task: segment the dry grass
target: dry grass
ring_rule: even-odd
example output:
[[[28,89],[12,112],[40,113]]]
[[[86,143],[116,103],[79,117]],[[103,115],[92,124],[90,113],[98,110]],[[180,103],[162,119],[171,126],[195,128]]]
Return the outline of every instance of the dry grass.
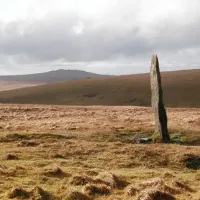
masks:
[[[11,154],[7,154],[5,157],[5,160],[17,160],[19,158],[15,155]]]
[[[97,185],[93,184],[87,184],[84,188],[83,190],[85,195],[91,196],[104,195],[102,196],[109,195],[111,192],[111,187],[106,186],[108,185],[101,184]]]
[[[125,192],[126,195],[129,196],[136,196],[136,195],[139,191],[139,189],[137,188],[134,187],[136,186],[131,185],[129,186],[128,187]]]
[[[121,132],[128,133],[132,136],[131,140],[134,138],[135,134],[148,133],[148,132],[152,133],[154,128],[154,120],[151,108],[144,107],[122,106],[86,106],[88,107],[80,106],[52,106],[30,105],[12,105],[0,104],[0,129],[2,133],[42,133],[72,133],[94,133],[96,138],[96,133],[115,132]],[[186,135],[192,142],[200,140],[200,117],[199,119],[200,112],[200,108],[193,109],[183,108],[167,108],[168,116],[168,123],[170,131],[174,134],[172,137],[184,140]],[[19,141],[24,138],[17,137]],[[36,141],[29,140],[29,142],[34,142]],[[12,140],[12,138],[8,138],[6,139]]]
[[[50,194],[42,189],[43,188],[37,187],[36,187],[31,191],[32,199],[38,200],[42,200],[53,199],[54,197]]]
[[[171,195],[165,192],[159,191],[161,190],[153,189],[150,189],[143,191],[137,199],[138,200],[176,200],[174,199],[176,198]]]
[[[7,200],[14,195],[16,199],[35,199],[70,200],[109,199],[107,200],[120,199],[135,200],[141,198],[146,199],[150,198],[154,200],[160,196],[164,199],[193,200],[199,196],[200,186],[199,182],[200,178],[199,164],[200,146],[195,146],[172,144],[133,144],[130,142],[135,133],[143,135],[150,135],[147,129],[151,129],[150,123],[152,122],[149,108],[114,107],[88,107],[83,109],[83,107],[74,107],[24,106],[14,105],[10,107],[7,105],[1,106],[5,111],[1,114],[2,122],[1,120],[2,130],[0,140],[1,149],[0,154],[1,161],[0,166],[0,199]],[[192,118],[198,120],[199,111],[178,109],[173,109],[168,113],[177,120],[182,117],[183,122],[187,118]],[[198,131],[199,125],[191,126],[185,122],[186,126],[182,126],[182,133],[187,140],[196,137],[197,141],[200,136]],[[80,127],[75,131],[70,131],[64,127]],[[9,155],[17,156],[18,159],[4,159]],[[174,125],[170,123],[171,128],[175,130],[182,123]],[[55,129],[53,130],[48,129],[53,120]],[[3,129],[6,123],[9,123],[10,130]],[[145,129],[138,129],[142,125],[147,125]],[[108,123],[107,128],[104,127],[104,123]],[[28,121],[26,117],[32,117]],[[113,126],[119,128],[113,130]],[[95,126],[98,120],[99,125]],[[182,114],[187,112],[187,116]],[[49,124],[44,124],[49,120]],[[74,122],[71,125],[70,120]],[[123,112],[127,113],[126,117]],[[125,120],[128,116],[130,119]],[[190,132],[194,127],[194,131]]]
[[[17,89],[22,88],[32,87],[44,84],[43,82],[27,82],[23,81],[25,82],[21,81],[4,81],[0,80],[0,91],[4,91]]]
[[[194,190],[186,184],[181,182],[177,180],[173,180],[173,186],[177,188],[180,188],[181,190],[185,190],[190,192],[194,192]]]
[[[74,191],[72,192],[67,195],[66,196],[65,198],[64,196],[64,200],[91,200],[91,198],[87,196],[82,193],[77,191]]]
[[[43,172],[41,174],[45,176],[52,177],[61,177],[59,178],[64,177],[68,175],[64,172],[63,172],[61,168],[57,167],[50,168],[48,167],[44,169],[43,168]]]
[[[29,198],[30,196],[29,192],[28,192],[22,188],[20,187],[15,187],[17,188],[12,188],[10,192],[8,194],[8,198],[12,199],[16,198],[20,198],[25,199]]]
[[[10,199],[23,199],[40,200],[53,200],[54,198],[54,196],[53,196],[39,187],[36,187],[29,191],[26,190],[21,187],[15,187],[11,189],[12,190],[8,192],[7,197]]]
[[[125,187],[129,184],[125,179],[115,175],[115,174],[110,173],[106,172],[102,173],[101,173],[96,177],[95,182],[98,183],[102,183],[112,188],[116,188],[120,189],[121,187],[121,189]]]
[[[143,182],[139,185],[141,189],[142,188],[153,187],[159,186],[164,184],[164,180],[160,178],[157,178]]]
[[[87,184],[88,183],[94,182],[93,181],[93,179],[87,176],[73,176],[71,182],[70,180],[70,184],[77,186],[83,185],[82,186]]]

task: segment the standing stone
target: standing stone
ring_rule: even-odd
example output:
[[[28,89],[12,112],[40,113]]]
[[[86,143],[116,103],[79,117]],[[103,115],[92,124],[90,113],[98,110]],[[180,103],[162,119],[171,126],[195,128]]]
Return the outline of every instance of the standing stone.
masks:
[[[151,101],[154,114],[155,122],[155,133],[156,133],[160,134],[163,142],[168,142],[170,139],[168,132],[167,125],[167,117],[165,108],[163,100],[163,94],[161,81],[161,77],[159,68],[159,64],[157,55],[153,55],[152,57],[151,70],[150,74],[151,82],[151,91],[152,97]]]

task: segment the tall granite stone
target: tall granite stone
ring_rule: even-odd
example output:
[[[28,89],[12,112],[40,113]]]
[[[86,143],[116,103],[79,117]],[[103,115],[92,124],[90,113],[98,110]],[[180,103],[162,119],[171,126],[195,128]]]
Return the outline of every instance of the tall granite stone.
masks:
[[[163,142],[168,142],[170,139],[168,132],[167,123],[167,116],[163,100],[163,92],[162,88],[161,77],[160,72],[158,59],[157,55],[153,55],[152,57],[151,68],[150,76],[151,82],[151,91],[152,99],[151,97],[152,108],[154,113],[155,123],[155,133],[160,134],[161,138]]]

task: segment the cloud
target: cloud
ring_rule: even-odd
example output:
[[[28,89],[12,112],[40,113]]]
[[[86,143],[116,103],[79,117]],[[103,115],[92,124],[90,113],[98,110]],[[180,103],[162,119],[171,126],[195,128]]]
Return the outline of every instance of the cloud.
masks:
[[[107,74],[111,70],[115,73],[130,73],[147,71],[149,67],[150,57],[152,53],[158,53],[161,57],[161,62],[166,70],[170,68],[178,69],[183,68],[200,68],[200,62],[199,54],[200,44],[200,12],[200,5],[199,1],[194,0],[193,4],[186,0],[175,2],[171,0],[165,3],[155,0],[150,3],[144,0],[138,1],[133,1],[127,0],[123,2],[112,0],[110,4],[106,5],[104,0],[101,8],[107,8],[107,10],[100,10],[103,12],[97,12],[99,16],[94,16],[94,11],[89,14],[83,12],[79,7],[79,12],[71,10],[71,12],[64,12],[65,9],[59,12],[55,10],[48,11],[43,17],[39,18],[18,19],[6,22],[1,20],[0,25],[0,66],[12,69],[19,69],[22,64],[24,71],[28,70],[35,65],[39,72],[42,67],[46,69],[61,67],[79,67],[82,69],[91,69],[90,71],[106,72]],[[157,7],[151,4],[157,3]],[[44,10],[44,0],[43,2],[42,7]]]

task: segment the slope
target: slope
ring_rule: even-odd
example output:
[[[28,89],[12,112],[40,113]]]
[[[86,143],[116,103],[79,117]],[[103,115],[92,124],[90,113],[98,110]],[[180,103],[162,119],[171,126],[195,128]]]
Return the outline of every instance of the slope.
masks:
[[[0,80],[0,91],[12,90],[15,89],[24,88],[36,86],[41,85],[46,83],[38,82],[28,82],[12,81],[4,81]]]
[[[127,105],[146,106],[150,106],[151,102],[150,81],[149,74],[139,74],[135,75],[129,75],[114,77],[106,77],[95,79],[90,79],[71,81],[57,83],[33,87],[1,92],[0,95],[0,103],[46,104],[87,105]],[[165,102],[168,107],[200,107],[200,69],[195,70],[188,70],[168,72],[162,72],[162,79],[164,91],[164,96]]]

